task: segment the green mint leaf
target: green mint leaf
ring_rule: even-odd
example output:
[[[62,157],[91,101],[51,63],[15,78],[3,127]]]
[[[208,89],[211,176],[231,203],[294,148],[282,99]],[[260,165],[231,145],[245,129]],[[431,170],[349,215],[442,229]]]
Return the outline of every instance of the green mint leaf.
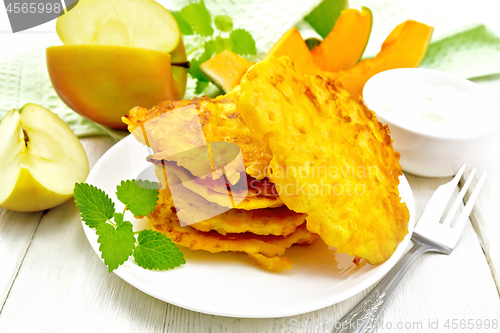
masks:
[[[214,32],[212,25],[212,18],[210,14],[206,8],[203,0],[198,3],[192,3],[185,7],[181,10],[180,15],[185,22],[191,26],[193,31],[202,36],[212,36]]]
[[[82,219],[88,227],[94,228],[106,221],[112,218],[115,211],[114,204],[105,192],[98,188],[92,185],[84,183],[75,183],[74,196],[75,203],[80,212]]]
[[[230,16],[224,15],[219,15],[214,18],[215,27],[216,26],[218,30],[225,32],[229,32],[233,27],[233,22]]]
[[[116,228],[108,223],[101,223],[96,228],[96,233],[99,237],[97,242],[101,244],[99,248],[100,252],[105,264],[107,265],[110,273],[127,260],[132,253],[136,242],[133,231],[133,225],[129,222],[124,222]]]
[[[195,92],[196,94],[200,94],[209,86],[210,82],[208,81],[198,80],[196,83]]]
[[[195,79],[197,80],[195,91],[196,94],[201,94],[209,85],[209,81],[202,72],[199,67],[202,63],[210,59],[216,50],[216,45],[214,41],[208,41],[203,44],[204,51],[198,59],[194,59],[190,61],[190,67],[188,70],[189,74]]]
[[[159,232],[147,229],[143,229],[138,236],[138,244],[135,249],[133,255],[136,262],[139,266],[149,269],[165,270],[174,268],[183,264],[185,264],[185,260],[182,254],[174,243],[167,237]]]
[[[124,216],[122,213],[114,213],[113,215],[115,224],[118,226],[122,225],[124,221],[123,222]]]
[[[193,31],[191,27],[182,17],[180,11],[170,11],[177,23],[179,27],[181,34],[186,36],[189,35],[193,35]]]
[[[231,50],[233,47],[233,42],[231,39],[227,38],[223,38],[219,36],[217,37],[216,37],[214,41],[216,48],[216,49],[215,53],[218,54],[225,50]]]
[[[324,38],[328,35],[334,26],[337,20],[340,16],[342,10],[347,8],[347,0],[325,0],[308,15],[303,19],[308,22],[318,34]]]
[[[117,189],[116,196],[135,216],[146,216],[153,211],[158,199],[158,184],[153,182],[138,180],[129,180],[121,182]]]
[[[257,52],[256,49],[255,41],[252,36],[249,32],[243,29],[235,29],[230,34],[230,38],[233,43],[232,51],[240,55],[256,55]]]
[[[216,50],[216,46],[214,41],[208,41],[203,44],[204,51],[201,56],[197,59],[192,59],[190,62],[190,68],[188,69],[188,73],[195,79],[199,80],[208,81],[208,80],[203,74],[199,68],[199,65],[204,62],[210,59],[215,52]]]

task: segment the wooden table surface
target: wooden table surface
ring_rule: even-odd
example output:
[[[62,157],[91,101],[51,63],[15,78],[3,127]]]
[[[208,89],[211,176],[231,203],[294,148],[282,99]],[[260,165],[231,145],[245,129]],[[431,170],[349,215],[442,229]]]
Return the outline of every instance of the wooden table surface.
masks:
[[[291,317],[274,319],[249,319],[227,318],[193,312],[158,300],[139,291],[113,274],[109,274],[106,267],[91,248],[83,232],[78,211],[72,199],[61,205],[46,212],[20,213],[0,209],[0,332],[210,332],[288,332],[309,322],[318,328],[321,323],[329,325],[339,319],[366,294],[368,290],[338,304],[313,312]],[[409,272],[396,292],[382,319],[383,323],[397,332],[415,332],[415,327],[424,332],[454,332],[444,327],[447,319],[486,321],[500,320],[500,300],[492,273],[495,266],[489,264],[489,255],[488,248],[498,234],[497,218],[467,225],[456,249],[451,255],[425,254]],[[447,178],[422,178],[406,175],[414,193],[418,218],[436,187],[450,179]],[[115,143],[109,138],[95,137],[81,140],[87,152],[91,166]],[[489,218],[487,205],[492,183],[489,181],[479,200],[474,216]],[[488,233],[476,232],[475,227],[488,226]],[[439,330],[429,328],[429,323],[439,323]],[[319,330],[307,329],[299,331],[314,332]],[[496,234],[489,234],[492,229]]]
[[[91,248],[83,232],[78,212],[73,201],[69,201],[46,212],[21,213],[0,209],[0,332],[229,332],[322,332],[345,314],[367,293],[369,289],[342,302],[317,311],[293,317],[270,319],[249,319],[229,318],[203,314],[183,309],[148,296],[107,271],[106,267]],[[500,200],[500,145],[492,140],[490,159],[478,167],[489,172],[489,177],[474,210],[455,251],[450,256],[426,254],[418,260],[401,283],[383,316],[379,332],[494,332],[500,330],[500,301],[498,291],[500,279],[500,221],[497,207]],[[435,189],[450,178],[421,178],[407,175],[416,201],[417,220]],[[112,139],[104,137],[82,138],[91,166],[115,143]],[[477,80],[496,97],[500,89],[500,75]],[[469,324],[471,319],[477,329],[461,328],[453,329],[445,327],[452,322]],[[490,329],[478,329],[479,324],[486,325],[489,320]]]

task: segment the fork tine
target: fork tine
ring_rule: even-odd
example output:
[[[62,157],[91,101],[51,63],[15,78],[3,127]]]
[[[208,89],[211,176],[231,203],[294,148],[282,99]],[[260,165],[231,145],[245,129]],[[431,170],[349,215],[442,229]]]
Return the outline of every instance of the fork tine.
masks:
[[[473,192],[469,198],[466,205],[463,210],[458,219],[453,229],[452,228],[453,233],[460,235],[465,224],[473,208],[473,207],[487,176],[486,170],[482,175]],[[456,237],[457,242],[459,237]]]
[[[449,182],[438,187],[434,193],[426,206],[424,212],[418,222],[417,226],[423,224],[430,223],[436,220],[439,221],[445,210],[458,184],[465,169],[465,162],[460,168],[454,178]]]
[[[465,194],[473,179],[477,169],[474,167],[458,195],[448,213],[443,223],[444,226],[448,226],[452,223],[451,222],[455,216],[459,206],[463,201]]]

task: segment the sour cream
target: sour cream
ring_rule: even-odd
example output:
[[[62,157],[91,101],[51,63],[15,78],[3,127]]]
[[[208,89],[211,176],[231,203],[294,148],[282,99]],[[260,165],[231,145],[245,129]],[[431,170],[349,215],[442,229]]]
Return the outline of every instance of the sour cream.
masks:
[[[388,84],[380,88],[370,101],[370,108],[376,112],[382,122],[386,119],[390,122],[407,129],[413,130],[424,134],[448,137],[463,137],[474,136],[482,132],[491,130],[495,124],[488,121],[488,116],[491,112],[483,101],[469,94],[461,92],[450,86],[430,86],[411,84],[396,85]]]
[[[469,166],[482,165],[491,154],[491,146],[498,136],[500,110],[487,91],[477,84],[456,75],[433,70],[417,68],[401,68],[378,73],[368,80],[363,89],[363,99],[367,107],[375,112],[380,122],[388,125],[395,150],[400,153],[400,164],[404,171],[420,176],[431,177],[445,177],[454,175],[464,162]]]

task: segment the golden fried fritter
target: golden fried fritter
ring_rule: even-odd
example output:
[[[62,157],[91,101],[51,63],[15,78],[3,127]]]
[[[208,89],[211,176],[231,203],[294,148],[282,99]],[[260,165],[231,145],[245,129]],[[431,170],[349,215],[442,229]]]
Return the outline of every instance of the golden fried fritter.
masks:
[[[274,184],[271,184],[266,178],[259,180],[245,174],[241,176],[238,182],[229,187],[222,177],[217,180],[209,178],[203,179],[195,177],[187,170],[173,162],[163,162],[160,164],[155,162],[155,172],[164,188],[168,179],[177,179],[176,183],[178,183],[207,200],[223,207],[249,210],[283,206],[284,205],[274,188]]]
[[[281,257],[277,256],[270,258],[264,256],[260,254],[248,254],[249,257],[257,263],[263,267],[271,271],[281,271],[284,269],[290,269],[292,268],[292,264],[291,260],[285,257]]]
[[[401,172],[398,153],[394,151],[387,127],[380,124],[372,111],[368,110],[361,102],[355,99],[337,82],[327,78],[307,76],[298,73],[288,58],[269,57],[250,68],[241,80],[241,94],[237,103],[238,110],[255,137],[268,143],[273,155],[270,165],[269,176],[286,206],[294,211],[308,214],[307,227],[311,232],[319,234],[328,245],[337,247],[337,251],[365,258],[372,264],[380,264],[390,257],[398,244],[407,233],[408,210],[405,204],[401,203],[397,186]]]
[[[287,236],[293,233],[299,225],[303,224],[306,218],[305,214],[297,213],[290,210],[286,207],[281,207],[277,208],[257,209],[248,211],[239,209],[231,209],[221,214],[203,221],[189,225],[195,229],[205,232],[214,230],[221,234],[225,235],[228,233],[242,233],[249,232],[258,235],[268,235]]]
[[[298,226],[305,222],[305,214],[296,213],[285,207],[247,210],[239,209],[228,209],[215,203],[210,201],[186,188],[180,183],[178,178],[174,178],[170,188],[159,191],[163,202],[169,202],[162,207],[169,209],[174,206],[177,218],[181,223],[181,225],[189,225],[195,229],[202,231],[209,231],[214,230],[221,234],[234,233],[244,233],[249,232],[259,235],[268,235],[287,236],[294,232]],[[171,190],[175,193],[176,197],[172,199]]]
[[[306,228],[305,223],[297,227],[295,231],[287,236],[262,236],[249,233],[242,233],[238,234],[230,233],[223,235],[215,231],[202,232],[189,226],[181,226],[173,205],[172,197],[168,189],[161,189],[156,208],[148,217],[153,228],[169,237],[176,244],[195,250],[204,250],[213,253],[228,251],[237,252],[242,252],[253,255],[260,254],[268,258],[272,258],[278,256],[282,256],[287,248],[295,244],[309,244],[317,239],[317,235],[310,233]]]
[[[256,139],[250,132],[236,109],[234,101],[239,95],[239,89],[234,89],[226,95],[211,99],[206,96],[182,101],[169,101],[163,102],[149,110],[142,107],[135,107],[122,119],[128,126],[129,131],[135,136],[137,140],[151,147],[154,153],[151,159],[174,161],[187,169],[197,177],[205,177],[210,170],[206,170],[207,165],[226,165],[226,160],[216,161],[210,159],[205,143],[216,142],[228,142],[236,144],[240,147],[246,173],[260,180],[266,176],[265,169],[272,157],[267,143]],[[233,185],[239,180],[239,174],[232,175],[230,170],[225,169],[226,175]],[[196,129],[200,122],[202,133]],[[173,117],[177,126],[173,126]]]

